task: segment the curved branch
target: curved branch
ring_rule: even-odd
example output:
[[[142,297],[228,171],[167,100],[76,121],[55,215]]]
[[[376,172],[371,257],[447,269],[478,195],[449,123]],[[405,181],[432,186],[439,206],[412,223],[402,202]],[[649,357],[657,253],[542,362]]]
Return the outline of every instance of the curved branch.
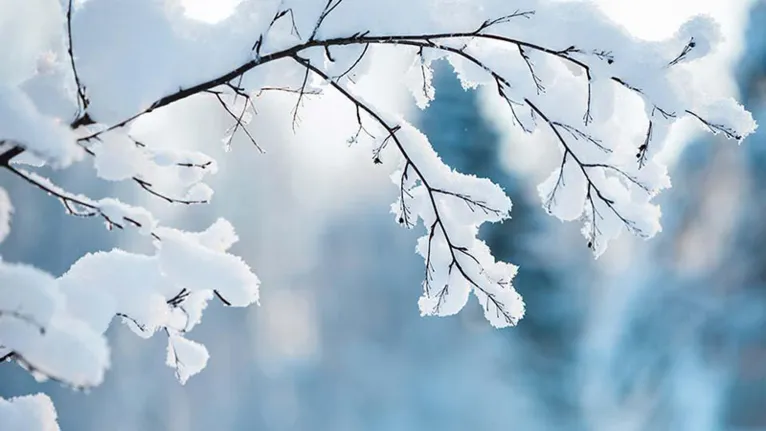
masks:
[[[32,373],[38,373],[46,377],[47,379],[69,387],[75,390],[84,390],[91,387],[88,385],[77,384],[40,367],[34,364],[18,352],[12,352],[7,355],[8,359],[14,360],[17,363],[23,368]]]
[[[235,114],[228,106],[221,96],[221,92],[210,91],[208,92],[214,95],[220,104],[231,118],[234,119],[235,123],[227,132],[227,136],[231,136],[227,141],[227,147],[230,146],[232,140],[237,131],[241,129],[259,152],[263,154],[264,152],[250,132],[246,127],[246,125],[243,119],[248,107],[248,104],[253,105],[250,96],[237,90],[234,90],[235,97],[234,102],[236,102],[236,97],[239,95],[245,98],[242,110],[239,115]]]
[[[67,26],[67,50],[69,57],[75,83],[77,94],[78,110],[79,110],[77,118],[70,124],[71,128],[75,129],[82,126],[94,123],[86,111],[89,105],[90,101],[85,92],[85,88],[80,79],[77,69],[73,50],[72,31],[72,25],[73,0],[69,0],[66,16]]]
[[[8,166],[11,160],[18,155],[24,152],[24,148],[21,146],[15,146],[0,154],[0,167],[4,167]],[[0,144],[3,144],[9,141],[0,141]]]
[[[386,130],[402,156],[425,188],[428,194],[430,202],[435,218],[432,228],[439,227],[443,235],[451,257],[449,267],[451,272],[453,266],[467,282],[487,296],[487,300],[492,302],[499,312],[502,312],[504,317],[509,323],[513,323],[515,319],[504,309],[505,305],[499,301],[493,293],[488,291],[470,276],[459,259],[458,254],[466,255],[476,260],[464,247],[456,246],[451,239],[442,219],[438,204],[435,195],[441,191],[431,186],[425,176],[413,161],[396,133],[400,126],[393,126],[389,124],[376,112],[339,84],[331,79],[329,75],[314,66],[307,60],[296,55],[292,58],[298,63],[323,79],[349,101],[373,118],[378,124]],[[429,247],[434,235],[433,228],[430,233]],[[427,257],[427,267],[430,261]]]
[[[291,47],[287,49],[261,56],[258,52],[254,58],[238,67],[218,77],[159,98],[148,107],[119,122],[99,131],[94,132],[77,140],[81,142],[89,141],[107,132],[124,126],[145,114],[196,94],[209,91],[216,87],[224,85],[257,67],[277,60],[292,57],[309,48],[320,47],[327,49],[334,46],[381,44],[394,44],[436,48],[464,56],[461,49],[442,46],[433,46],[433,41],[442,40],[475,39],[492,40],[515,45],[522,51],[528,49],[554,56],[579,67],[585,71],[588,79],[588,105],[584,119],[587,124],[590,120],[590,86],[591,80],[590,65],[572,56],[576,54],[585,55],[587,54],[573,45],[563,49],[556,49],[518,39],[484,32],[492,26],[506,22],[515,17],[530,18],[534,11],[519,12],[493,20],[488,20],[477,29],[473,31],[377,36],[370,36],[368,32],[358,32],[346,37],[339,37],[320,40],[315,40],[316,32],[323,21],[343,0],[329,0],[317,23],[317,27],[308,41]],[[685,111],[716,132],[722,132],[735,139],[742,139],[739,135],[721,125],[710,123],[691,111]],[[618,77],[611,77],[612,80],[633,91],[643,95],[641,90],[632,86]],[[614,63],[613,56],[595,52],[595,57]],[[272,23],[287,14],[288,10],[277,13]],[[500,76],[488,70],[496,79]],[[71,0],[70,1],[69,18],[71,18]],[[70,55],[73,65],[74,70],[74,57]],[[69,48],[71,53],[71,30]],[[68,26],[71,27],[71,19],[68,19]],[[83,125],[76,122],[72,126]],[[259,50],[261,44],[255,43]],[[85,87],[78,86],[78,90]]]
[[[210,202],[207,200],[194,200],[174,198],[162,193],[161,193],[154,189],[153,184],[137,177],[132,177],[132,180],[137,183],[140,187],[151,195],[159,198],[170,204],[195,205],[206,204]]]
[[[308,48],[340,46],[359,44],[391,44],[432,47],[449,51],[462,56],[459,49],[442,45],[435,47],[431,41],[443,39],[479,38],[502,41],[557,56],[589,70],[586,64],[569,56],[568,53],[574,52],[572,47],[565,50],[555,50],[538,45],[497,35],[475,32],[467,32],[426,34],[408,35],[380,36],[369,36],[367,32],[354,34],[350,36],[318,40],[312,39],[304,43],[295,45],[284,50],[257,57],[220,76],[162,97],[154,102],[147,108],[105,129],[90,134],[79,139],[80,142],[91,140],[107,132],[124,126],[143,115],[194,95],[222,86],[257,67],[280,59],[291,58]]]
[[[544,112],[528,99],[524,100],[532,110],[547,123],[561,144],[564,150],[564,158],[568,154],[576,162],[585,178],[587,183],[587,189],[586,200],[589,201],[592,208],[594,218],[598,213],[595,208],[591,191],[594,191],[599,200],[603,202],[615,215],[619,219],[635,234],[641,236],[641,232],[635,228],[635,223],[628,219],[620,213],[614,205],[614,201],[604,196],[599,188],[595,185],[588,172],[588,167],[602,167],[601,165],[584,163],[578,158],[562,135],[558,128],[559,124],[549,119]],[[592,247],[595,236],[588,245]],[[593,225],[595,228],[595,219]]]
[[[324,21],[344,0],[327,0],[326,4],[316,23],[309,40],[314,40],[321,26]]]
[[[5,168],[15,175],[31,185],[59,199],[71,215],[83,217],[91,217],[98,216],[104,219],[108,227],[116,227],[122,230],[125,228],[125,223],[132,225],[138,228],[142,228],[143,224],[131,217],[125,216],[119,221],[113,219],[102,210],[98,205],[86,198],[67,193],[55,185],[42,182],[33,175],[25,171],[21,170],[7,164]],[[151,236],[158,240],[161,238],[156,234],[151,232]],[[85,211],[78,210],[83,207]]]

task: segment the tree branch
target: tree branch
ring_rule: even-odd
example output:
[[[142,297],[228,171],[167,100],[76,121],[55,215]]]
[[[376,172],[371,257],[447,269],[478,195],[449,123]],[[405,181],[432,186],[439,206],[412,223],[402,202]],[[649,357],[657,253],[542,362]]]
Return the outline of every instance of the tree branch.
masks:
[[[600,167],[600,165],[590,165],[581,161],[571,148],[559,130],[560,124],[549,119],[544,112],[528,99],[524,100],[537,115],[543,119],[549,126],[563,147],[565,159],[568,154],[576,162],[585,178],[587,183],[586,199],[590,203],[593,213],[594,220],[592,224],[595,229],[595,217],[597,213],[591,192],[594,191],[596,195],[615,215],[620,220],[636,235],[643,236],[641,231],[637,228],[634,222],[628,219],[619,212],[615,206],[615,202],[603,195],[601,190],[595,185],[588,172],[588,167]],[[596,239],[593,235],[588,245],[592,247]],[[566,162],[562,162],[562,173],[563,167]]]
[[[505,305],[499,301],[493,293],[488,291],[470,276],[459,259],[458,254],[468,256],[476,260],[464,247],[456,246],[452,241],[442,219],[441,213],[435,196],[438,190],[430,185],[428,180],[413,162],[396,132],[400,127],[390,125],[376,112],[349,92],[339,84],[331,79],[326,73],[312,65],[307,60],[296,55],[292,58],[298,63],[319,76],[348,100],[375,120],[379,125],[385,129],[403,157],[406,163],[412,170],[426,189],[435,218],[433,228],[439,227],[443,235],[451,256],[450,271],[454,267],[467,282],[487,296],[487,300],[492,302],[499,312],[503,313],[504,318],[510,323],[514,322],[513,316],[504,309]],[[433,239],[433,229],[429,237]],[[483,268],[479,273],[484,273]]]
[[[15,146],[10,149],[0,154],[0,167],[4,167],[9,166],[11,160],[15,157],[19,155],[24,152],[24,148],[20,146]],[[0,145],[1,144],[5,143],[9,141],[0,141]]]
[[[93,202],[86,198],[73,195],[65,192],[61,189],[51,183],[47,184],[39,179],[34,175],[6,164],[5,168],[9,171],[29,184],[59,199],[65,207],[69,214],[81,217],[89,217],[100,216],[106,223],[109,228],[114,227],[123,230],[126,223],[139,228],[143,228],[143,224],[131,217],[123,216],[121,220],[114,220]],[[161,239],[155,233],[151,233],[151,236],[158,240]]]
[[[75,119],[70,125],[71,129],[76,129],[81,126],[95,124],[87,112],[90,101],[86,94],[85,88],[80,79],[76,65],[73,49],[72,30],[72,22],[73,0],[68,0],[68,5],[66,17],[67,25],[67,50],[69,57],[77,92],[78,113]]]

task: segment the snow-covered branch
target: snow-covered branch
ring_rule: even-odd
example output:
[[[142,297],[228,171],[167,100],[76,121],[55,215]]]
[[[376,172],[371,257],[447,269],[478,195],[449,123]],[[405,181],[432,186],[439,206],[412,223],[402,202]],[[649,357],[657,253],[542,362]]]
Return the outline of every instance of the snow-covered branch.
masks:
[[[498,271],[491,271],[483,265],[495,265],[494,260],[483,262],[476,257],[491,258],[483,242],[476,240],[475,235],[462,246],[451,239],[451,234],[465,241],[467,232],[460,232],[461,226],[453,233],[446,223],[454,222],[440,207],[448,203],[443,197],[452,197],[466,203],[471,212],[475,212],[475,206],[483,209],[483,215],[500,220],[508,217],[510,212],[510,201],[498,192],[498,209],[461,193],[448,191],[432,186],[430,182],[445,181],[437,175],[443,175],[448,168],[440,162],[434,153],[430,154],[413,130],[404,130],[401,125],[392,125],[373,109],[328,75],[305,59],[295,55],[295,61],[319,76],[357,108],[373,119],[387,134],[384,144],[390,138],[405,161],[400,183],[413,185],[418,181],[428,202],[428,208],[417,214],[424,220],[433,220],[428,229],[426,252],[422,253],[426,261],[425,295],[421,301],[421,309],[424,314],[443,315],[454,314],[462,308],[472,288],[484,305],[487,317],[495,326],[514,325],[523,316],[523,304],[520,297],[510,286],[510,280],[516,271],[515,267],[505,266]],[[402,224],[409,223],[410,213],[409,205],[403,198],[397,210]],[[414,187],[400,186],[402,198],[408,197],[416,201]],[[428,177],[422,170],[434,167],[433,177]],[[400,130],[408,138],[413,142],[405,142],[399,135]],[[417,156],[423,157],[424,164],[417,163]],[[426,153],[416,155],[409,151]],[[445,250],[449,257],[442,255]],[[502,274],[503,268],[508,273]],[[425,159],[430,155],[432,160]]]
[[[153,113],[190,98],[206,99],[223,112],[229,122],[222,141],[228,151],[239,134],[263,153],[269,136],[251,125],[263,93],[277,91],[295,97],[289,126],[299,128],[305,100],[332,92],[351,107],[349,141],[369,145],[374,165],[385,165],[390,156],[400,164],[392,176],[399,200],[391,206],[398,223],[412,229],[422,222],[425,233],[416,246],[425,263],[421,314],[445,316],[459,312],[473,291],[493,327],[513,326],[524,316],[524,303],[512,285],[517,266],[496,260],[477,233],[484,223],[502,222],[510,217],[511,202],[502,189],[489,180],[456,172],[441,160],[425,136],[400,114],[375,102],[357,82],[375,67],[374,54],[379,48],[395,48],[412,63],[403,77],[419,107],[424,108],[434,97],[432,64],[439,59],[449,61],[465,88],[490,87],[511,111],[515,128],[556,143],[562,156],[555,171],[539,187],[543,209],[562,220],[581,220],[587,244],[597,257],[624,230],[646,239],[660,231],[660,210],[650,200],[670,184],[665,167],[656,160],[672,124],[689,116],[709,131],[739,142],[756,129],[751,116],[733,100],[711,100],[687,78],[695,60],[708,54],[719,39],[714,21],[700,16],[688,22],[670,40],[650,43],[636,40],[585,3],[562,3],[543,0],[455,2],[434,8],[429,1],[405,0],[371,3],[358,0],[272,0],[244,3],[231,28],[204,33],[213,42],[178,35],[169,21],[167,40],[155,38],[148,43],[167,48],[141,68],[126,54],[104,63],[98,45],[77,36],[78,26],[121,25],[105,1],[68,2],[58,15],[65,24],[60,35],[66,61],[51,60],[25,81],[0,83],[0,170],[61,201],[70,215],[102,219],[108,227],[136,231],[154,244],[155,254],[142,255],[116,250],[84,256],[59,279],[31,267],[0,262],[0,353],[41,377],[54,378],[78,388],[99,384],[109,361],[104,332],[115,315],[143,338],[162,330],[168,338],[167,361],[182,382],[205,367],[208,355],[204,347],[184,337],[196,325],[207,302],[215,296],[228,306],[246,306],[258,301],[258,279],[241,259],[226,252],[237,239],[232,226],[222,220],[196,235],[161,226],[148,210],[112,198],[94,199],[65,190],[33,171],[42,164],[62,169],[84,159],[92,163],[99,178],[115,182],[130,181],[150,195],[169,204],[191,205],[209,202],[213,192],[202,180],[218,170],[215,161],[204,153],[162,145],[154,139],[136,139],[136,127]],[[646,120],[646,133],[629,137],[614,121],[617,92],[638,102],[631,115]],[[67,110],[45,107],[49,92],[31,91],[46,78],[69,90]],[[167,11],[139,2],[115,14],[145,13],[168,21]],[[7,235],[12,209],[4,192],[0,196],[0,241]],[[150,50],[128,46],[138,57]]]

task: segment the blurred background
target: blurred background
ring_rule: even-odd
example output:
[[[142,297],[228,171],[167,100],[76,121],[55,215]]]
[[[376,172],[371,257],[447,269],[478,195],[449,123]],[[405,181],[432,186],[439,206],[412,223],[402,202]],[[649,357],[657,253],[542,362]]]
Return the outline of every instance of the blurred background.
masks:
[[[263,282],[260,307],[226,310],[214,301],[190,337],[205,344],[212,355],[207,368],[182,387],[164,362],[166,341],[161,335],[143,341],[117,323],[109,330],[113,364],[103,385],[83,394],[52,383],[39,384],[13,363],[0,364],[0,397],[45,391],[54,399],[63,431],[128,430],[459,430],[474,429],[630,431],[634,430],[745,431],[766,430],[766,228],[762,218],[766,208],[766,133],[763,129],[740,146],[711,136],[693,139],[672,157],[673,188],[660,194],[664,231],[648,243],[625,236],[594,262],[576,224],[563,224],[543,212],[535,189],[540,173],[517,161],[501,124],[483,109],[483,95],[464,91],[452,73],[442,64],[436,71],[437,98],[417,121],[446,162],[460,171],[489,177],[503,186],[514,201],[512,220],[481,231],[497,258],[521,266],[515,282],[529,309],[517,328],[494,330],[485,321],[473,298],[462,313],[449,318],[420,318],[417,308],[424,261],[414,253],[415,240],[423,232],[402,230],[387,211],[395,191],[382,171],[376,172],[365,149],[339,145],[348,159],[316,160],[317,149],[298,138],[271,147],[265,156],[245,147],[234,156],[218,154],[222,169],[213,182],[216,193],[213,206],[179,210],[147,200],[169,225],[202,230],[218,216],[229,218],[242,238],[233,250],[251,264]],[[67,217],[58,203],[5,176],[0,178],[17,208],[11,235],[0,247],[3,260],[28,262],[60,275],[83,253],[116,247],[141,249],[123,234],[106,232],[97,222]],[[734,68],[738,96],[759,123],[766,124],[766,1],[755,1],[738,25],[746,27]],[[114,192],[110,185],[91,182],[92,172],[84,169],[57,178],[72,190],[98,196]],[[198,130],[176,130],[174,137],[220,142],[220,128],[201,125]],[[131,185],[116,187],[121,196],[136,194]],[[208,122],[219,125],[226,121],[224,114]],[[180,109],[195,110],[195,100]]]

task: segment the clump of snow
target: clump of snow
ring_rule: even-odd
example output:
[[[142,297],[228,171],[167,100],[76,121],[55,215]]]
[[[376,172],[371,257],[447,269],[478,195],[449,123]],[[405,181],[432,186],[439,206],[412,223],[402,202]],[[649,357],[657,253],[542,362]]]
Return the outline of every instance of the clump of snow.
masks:
[[[166,362],[168,366],[175,369],[178,379],[181,384],[185,384],[190,377],[200,372],[206,366],[209,356],[207,349],[202,345],[175,334],[168,335],[168,342]]]
[[[159,243],[159,260],[162,270],[181,285],[192,292],[210,290],[215,289],[228,305],[240,307],[248,306],[258,301],[258,289],[260,282],[250,268],[241,258],[207,246],[195,237],[187,235],[180,231],[165,228],[158,231],[163,240]],[[226,239],[218,239],[218,245],[225,244]]]
[[[99,142],[90,148],[95,153],[94,158],[94,164],[98,177],[111,181],[120,181],[128,179],[140,174],[149,161],[148,155],[129,138],[121,134],[111,134],[110,139],[105,142]]]
[[[102,214],[111,222],[138,228],[139,232],[144,235],[150,235],[157,224],[151,213],[144,208],[126,204],[116,199],[110,198],[105,198],[95,202],[95,205]]]
[[[40,394],[31,395],[12,398],[7,400],[0,397],[0,430],[17,431],[60,431],[57,421],[57,413],[48,395]]]
[[[13,352],[13,357],[23,366],[29,369],[39,379],[53,378],[76,387],[88,387],[100,384],[110,361],[106,341],[101,333],[96,331],[67,308],[67,298],[60,290],[56,279],[44,272],[30,266],[0,262],[0,339],[3,346]]]
[[[10,356],[40,380],[53,379],[75,387],[90,387],[100,384],[110,363],[108,346],[103,335],[116,315],[139,336],[147,338],[163,328],[169,335],[179,379],[183,382],[203,369],[207,360],[207,353],[203,346],[187,340],[181,336],[200,322],[203,311],[216,292],[227,305],[244,306],[257,302],[259,280],[243,261],[225,252],[237,238],[229,222],[218,220],[206,232],[190,233],[164,228],[154,229],[163,236],[153,256],[130,253],[118,249],[86,255],[80,259],[59,279],[30,266],[0,262],[0,343]]]
[[[0,186],[0,244],[5,239],[10,232],[11,221],[11,217],[13,212],[13,207],[9,197],[6,191]]]
[[[12,142],[16,145],[21,146],[37,157],[54,166],[63,168],[82,158],[84,152],[76,143],[74,134],[66,122],[59,119],[49,117],[41,114],[28,96],[16,87],[8,87],[0,83],[0,140]]]

